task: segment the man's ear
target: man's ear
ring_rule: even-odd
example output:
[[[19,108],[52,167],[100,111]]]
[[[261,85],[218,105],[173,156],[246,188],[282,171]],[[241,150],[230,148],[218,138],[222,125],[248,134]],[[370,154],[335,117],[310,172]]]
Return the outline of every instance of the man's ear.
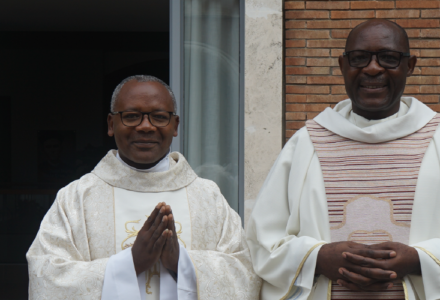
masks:
[[[407,77],[411,76],[413,74],[415,66],[416,66],[417,61],[417,57],[415,55],[411,55],[408,60],[408,66]]]
[[[341,54],[338,58],[338,62],[341,73],[342,73],[343,63],[343,57]]]
[[[113,126],[114,126],[113,119],[113,115],[109,113],[107,118],[108,128],[108,136],[113,137],[114,133]]]
[[[175,116],[174,132],[173,136],[176,137],[178,136],[178,127],[180,123],[180,119],[178,115]]]

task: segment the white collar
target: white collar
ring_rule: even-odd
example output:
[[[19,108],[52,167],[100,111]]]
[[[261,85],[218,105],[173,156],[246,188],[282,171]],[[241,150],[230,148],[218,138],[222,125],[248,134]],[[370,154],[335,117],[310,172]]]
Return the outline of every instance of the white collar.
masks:
[[[314,119],[317,123],[331,131],[341,136],[354,140],[367,143],[379,143],[397,139],[411,134],[424,127],[437,113],[415,98],[411,97],[402,97],[401,101],[409,108],[405,114],[403,108],[401,116],[399,112],[396,117],[382,121],[372,122],[376,124],[361,128],[349,121],[349,116],[352,109],[352,104],[350,99],[342,101],[333,108],[335,109],[327,108]]]
[[[117,152],[116,157],[122,164],[131,169],[140,172],[148,173],[159,172],[163,172],[168,171],[170,167],[169,156],[170,152],[168,152],[166,156],[153,167],[148,169],[138,169],[129,165],[120,158],[119,152]]]

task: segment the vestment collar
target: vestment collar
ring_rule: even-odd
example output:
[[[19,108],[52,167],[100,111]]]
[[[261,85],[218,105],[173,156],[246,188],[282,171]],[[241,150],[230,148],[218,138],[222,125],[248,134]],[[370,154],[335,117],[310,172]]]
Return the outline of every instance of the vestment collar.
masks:
[[[149,173],[136,171],[122,164],[116,157],[116,150],[110,150],[107,154],[98,164],[92,172],[94,174],[107,183],[112,186],[124,189],[140,192],[160,192],[177,190],[187,186],[193,182],[197,176],[181,153],[175,152],[169,154],[170,166],[169,170],[164,172],[159,172]]]
[[[341,136],[354,140],[367,143],[379,143],[397,139],[413,133],[424,127],[437,113],[415,98],[411,97],[402,97],[401,101],[405,103],[409,108],[406,114],[392,119],[363,128],[361,128],[352,123],[345,117],[347,111],[351,110],[351,100],[349,99],[339,102],[333,109],[327,108],[314,119],[317,123],[331,131]]]

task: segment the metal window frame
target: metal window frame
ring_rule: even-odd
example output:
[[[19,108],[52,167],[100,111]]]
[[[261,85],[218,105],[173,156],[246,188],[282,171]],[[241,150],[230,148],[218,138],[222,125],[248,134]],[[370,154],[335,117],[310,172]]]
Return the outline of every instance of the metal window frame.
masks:
[[[176,151],[183,152],[184,134],[183,128],[184,122],[184,29],[184,1],[180,0],[170,0],[170,86],[175,94],[177,105],[177,113],[180,117],[180,129],[178,137],[174,138],[171,147],[171,151]],[[238,145],[239,143],[238,182],[238,213],[242,220],[242,225],[244,226],[244,147],[244,143],[245,91],[245,78],[244,74],[245,60],[245,0],[240,0],[240,15],[239,28],[240,32],[239,51],[239,138]]]

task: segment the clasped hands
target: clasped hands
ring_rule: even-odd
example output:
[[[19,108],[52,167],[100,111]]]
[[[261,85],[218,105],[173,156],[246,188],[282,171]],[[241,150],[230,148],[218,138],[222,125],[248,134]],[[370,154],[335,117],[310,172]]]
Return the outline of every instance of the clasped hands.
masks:
[[[400,279],[409,274],[420,274],[421,270],[419,258],[417,251],[413,248],[401,243],[393,242],[388,242],[372,245],[365,245],[353,242],[337,242],[323,245],[319,251],[317,261],[315,272],[318,275],[323,275],[342,286],[355,291],[378,291],[392,288],[394,279]]]
[[[160,259],[164,267],[175,275],[177,274],[179,255],[179,245],[175,228],[174,218],[172,212],[171,207],[163,202],[160,202],[155,208],[144,224],[139,232],[132,248],[132,253],[136,274],[138,275],[154,266],[157,262]]]

